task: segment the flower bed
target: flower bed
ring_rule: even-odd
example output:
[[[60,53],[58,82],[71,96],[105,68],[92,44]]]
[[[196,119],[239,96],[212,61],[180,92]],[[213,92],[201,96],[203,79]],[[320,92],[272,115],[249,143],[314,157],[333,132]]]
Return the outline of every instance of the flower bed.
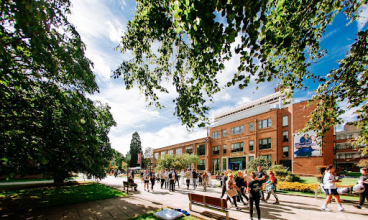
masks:
[[[295,182],[290,182],[282,181],[284,182],[279,182],[277,185],[277,189],[279,190],[290,191],[305,192],[309,192],[314,193],[317,186],[317,184],[306,184]]]

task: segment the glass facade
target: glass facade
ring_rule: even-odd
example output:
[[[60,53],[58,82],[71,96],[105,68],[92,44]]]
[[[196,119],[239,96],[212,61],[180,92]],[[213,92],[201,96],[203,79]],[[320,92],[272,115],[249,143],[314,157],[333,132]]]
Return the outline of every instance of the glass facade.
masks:
[[[243,133],[243,126],[237,126],[239,127],[235,127],[231,128],[231,133],[232,135],[240,133]]]
[[[260,150],[265,149],[270,149],[271,147],[271,138],[267,138],[265,139],[260,139],[259,142],[259,148]]]
[[[220,150],[219,146],[216,146],[212,148],[212,155],[219,155]]]
[[[198,145],[197,150],[197,155],[205,155],[205,145]]]
[[[231,144],[231,152],[243,152],[243,142],[239,142],[241,143],[237,143]]]
[[[197,169],[200,170],[205,170],[205,160],[200,160],[197,166]]]
[[[259,129],[270,127],[271,127],[271,119],[264,119],[266,120],[259,121]]]
[[[254,141],[249,141],[249,151],[253,151],[254,149]]]
[[[193,152],[193,148],[191,147],[187,147],[186,150],[187,155],[188,154],[192,154]]]
[[[218,130],[217,132],[213,132],[212,134],[212,138],[215,139],[219,138],[220,137],[220,133]]]

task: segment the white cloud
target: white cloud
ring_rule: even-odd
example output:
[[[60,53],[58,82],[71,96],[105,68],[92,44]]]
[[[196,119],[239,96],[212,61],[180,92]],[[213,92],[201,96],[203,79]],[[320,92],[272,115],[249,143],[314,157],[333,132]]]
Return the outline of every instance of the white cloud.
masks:
[[[253,100],[248,97],[241,97],[241,99],[235,104],[238,105],[242,105],[248,103],[252,101]]]
[[[332,31],[331,31],[328,33],[322,36],[324,37],[320,38],[320,42],[321,42],[325,40],[333,35],[339,31],[339,27],[338,29],[336,29]]]
[[[214,97],[214,102],[225,101],[227,101],[231,99],[231,95],[223,90],[221,91],[220,92],[215,94]]]
[[[360,17],[357,20],[358,31],[361,31],[365,26],[368,22],[368,4],[365,5],[360,8],[361,12],[359,14]]]

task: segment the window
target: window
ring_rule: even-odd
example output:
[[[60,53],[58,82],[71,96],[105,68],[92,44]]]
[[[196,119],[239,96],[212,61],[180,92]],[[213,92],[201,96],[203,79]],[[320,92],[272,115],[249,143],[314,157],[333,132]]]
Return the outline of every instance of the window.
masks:
[[[226,153],[227,146],[225,145],[223,145],[223,154],[227,154]]]
[[[283,142],[288,142],[288,133],[290,132],[286,131],[283,131],[282,135],[283,133],[283,139],[282,137]]]
[[[242,142],[240,143],[231,144],[231,152],[243,152],[243,144]]]
[[[266,159],[271,160],[271,155],[262,155],[260,156]]]
[[[339,137],[340,141],[341,139],[345,139],[344,135],[340,135]]]
[[[266,138],[268,139],[260,139],[259,142],[259,148],[260,150],[265,149],[270,149],[271,147],[271,138]]]
[[[219,146],[216,146],[212,148],[213,151],[212,155],[219,155]]]
[[[240,133],[243,133],[243,126],[237,126],[239,127],[235,127],[231,128],[231,133],[232,135]]]
[[[223,129],[223,137],[226,137],[227,133],[227,132],[226,128],[224,131]]]
[[[282,121],[282,126],[285,126],[283,127],[288,126],[288,116],[283,116]]]
[[[338,154],[337,157],[337,159],[344,159],[344,154]]]
[[[282,157],[285,157],[283,158],[288,157],[289,157],[289,147],[288,146],[284,146],[282,149],[283,152]]]
[[[164,158],[165,152],[161,152],[161,158]]]
[[[182,153],[182,149],[180,148],[178,149],[176,149],[176,153],[177,155],[181,155]]]
[[[346,159],[352,159],[353,158],[353,154],[346,154]]]
[[[192,154],[193,152],[193,148],[191,147],[187,147],[186,150],[187,155],[188,154]]]
[[[352,138],[352,134],[346,134],[346,139],[351,139]]]
[[[198,145],[197,150],[197,155],[205,155],[205,145]]]
[[[254,149],[254,141],[249,141],[249,151],[253,151]]]
[[[219,159],[213,159],[213,169],[218,171],[220,168]]]
[[[225,158],[223,158],[223,170],[227,170],[226,163],[227,165],[227,159]]]
[[[173,155],[173,150],[169,150],[168,153],[169,155]]]
[[[253,131],[254,129],[254,123],[253,122],[249,124],[249,131]]]
[[[197,169],[200,170],[205,170],[205,160],[200,160],[197,166]]]
[[[219,138],[220,134],[220,132],[218,131],[213,133],[212,134],[212,138],[216,139]]]
[[[259,121],[259,129],[270,127],[271,127],[271,119],[264,119],[266,120]]]
[[[249,162],[253,160],[254,160],[254,156],[249,156]]]
[[[155,153],[155,156],[154,156],[157,161],[158,159],[159,153]]]

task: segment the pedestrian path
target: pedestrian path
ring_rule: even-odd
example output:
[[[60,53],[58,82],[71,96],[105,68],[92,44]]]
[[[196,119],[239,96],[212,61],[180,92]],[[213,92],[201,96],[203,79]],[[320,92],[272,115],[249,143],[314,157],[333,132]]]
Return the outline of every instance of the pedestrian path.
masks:
[[[310,220],[322,219],[347,220],[364,220],[368,219],[368,212],[367,205],[361,210],[354,208],[352,203],[342,203],[346,210],[347,211],[341,212],[337,211],[337,204],[334,202],[328,206],[333,210],[330,212],[322,211],[320,208],[324,202],[324,200],[307,197],[284,195],[278,195],[281,205],[276,205],[272,204],[274,201],[271,195],[270,203],[261,203],[261,213],[262,219],[287,219]],[[213,187],[207,188],[207,192],[203,192],[201,187],[199,187],[195,190],[187,190],[186,186],[181,188],[176,188],[176,192],[170,192],[166,189],[161,189],[157,182],[154,188],[154,192],[150,192],[144,191],[143,185],[138,180],[134,181],[138,184],[138,192],[132,192],[132,198],[139,198],[145,201],[151,201],[156,203],[160,203],[164,207],[180,208],[189,211],[189,206],[188,193],[204,194],[209,196],[220,197],[221,193],[221,187]],[[193,212],[190,213],[205,219],[208,217],[225,217],[223,213],[204,208],[197,206],[193,206]],[[241,211],[236,211],[234,208],[230,209],[229,217],[233,219],[249,219],[249,208],[240,203]],[[121,185],[123,180],[122,179],[110,177],[99,182],[122,190]]]

